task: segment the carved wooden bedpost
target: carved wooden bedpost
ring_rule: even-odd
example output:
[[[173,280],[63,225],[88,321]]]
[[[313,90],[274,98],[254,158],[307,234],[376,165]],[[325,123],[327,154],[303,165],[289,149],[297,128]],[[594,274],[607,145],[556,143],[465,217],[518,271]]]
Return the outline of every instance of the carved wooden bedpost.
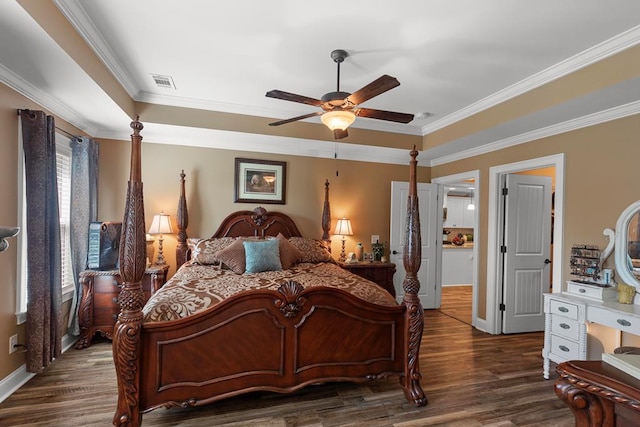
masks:
[[[178,231],[177,236],[176,259],[177,269],[187,261],[188,248],[186,243],[188,237],[186,231],[188,224],[188,212],[185,191],[185,177],[184,170],[182,170],[180,176],[180,194],[177,212],[177,223]]]
[[[329,180],[327,179],[324,185],[325,187],[325,194],[323,210],[322,217],[322,226],[323,232],[322,239],[325,243],[325,244],[330,253],[331,251],[331,242],[330,237],[331,219],[329,197]]]
[[[123,283],[119,297],[120,311],[113,333],[113,353],[118,383],[118,399],[117,408],[113,421],[113,425],[133,427],[139,426],[142,418],[139,410],[140,354],[140,334],[143,315],[142,311],[144,296],[141,282],[146,268],[146,234],[143,197],[143,186],[141,178],[141,131],[144,127],[137,116],[131,124],[132,131],[131,164],[119,252],[120,274]]]
[[[405,351],[405,375],[400,379],[407,399],[419,406],[427,404],[427,399],[420,384],[421,375],[419,369],[419,353],[424,323],[424,314],[418,294],[420,284],[417,275],[421,262],[421,240],[419,208],[417,189],[417,152],[415,145],[411,151],[409,195],[408,195],[403,263],[406,273],[403,283],[404,294],[403,303],[406,307],[406,327],[407,347]]]

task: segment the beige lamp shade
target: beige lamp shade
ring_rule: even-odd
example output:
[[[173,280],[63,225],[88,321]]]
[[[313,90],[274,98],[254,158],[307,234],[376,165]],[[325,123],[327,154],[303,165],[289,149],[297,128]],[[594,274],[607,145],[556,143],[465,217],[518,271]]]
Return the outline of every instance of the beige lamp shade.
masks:
[[[351,223],[349,219],[343,218],[344,219],[339,219],[336,225],[334,232],[335,235],[348,236],[353,235],[353,233]]]
[[[173,234],[173,232],[170,219],[170,215],[162,213],[154,215],[152,223],[148,231],[149,234]]]

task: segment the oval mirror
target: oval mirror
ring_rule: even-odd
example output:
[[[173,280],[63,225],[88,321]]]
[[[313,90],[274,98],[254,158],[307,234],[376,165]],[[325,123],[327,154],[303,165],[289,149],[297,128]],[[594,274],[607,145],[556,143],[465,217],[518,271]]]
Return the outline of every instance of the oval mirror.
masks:
[[[638,292],[640,292],[640,200],[633,203],[622,212],[616,224],[615,258],[616,272],[620,282],[635,286]]]

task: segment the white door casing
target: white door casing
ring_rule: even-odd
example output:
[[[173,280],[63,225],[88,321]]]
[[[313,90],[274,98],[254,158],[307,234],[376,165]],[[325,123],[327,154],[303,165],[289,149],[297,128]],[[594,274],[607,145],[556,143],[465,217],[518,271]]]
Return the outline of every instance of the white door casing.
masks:
[[[440,253],[438,249],[441,245],[442,233],[442,218],[439,200],[442,198],[442,188],[436,184],[418,183],[417,188],[421,230],[421,265],[417,274],[420,282],[420,290],[418,294],[423,308],[429,309],[439,308],[441,299],[440,284]],[[403,261],[403,253],[406,229],[406,214],[409,189],[409,183],[393,181],[391,187],[390,243],[389,245],[390,261],[396,264],[396,272],[394,276],[394,285],[398,302],[402,302],[404,291],[402,286],[405,276]]]
[[[518,333],[544,330],[543,292],[549,292],[550,276],[551,222],[551,207],[552,179],[548,176],[522,175],[510,174],[505,176],[505,187],[507,191],[504,204],[504,240],[503,299],[503,333]]]
[[[564,262],[563,222],[564,216],[564,171],[565,157],[563,153],[506,164],[495,166],[489,168],[489,184],[487,230],[486,318],[484,321],[486,328],[475,326],[491,334],[500,334],[502,330],[502,316],[498,308],[502,292],[502,264],[500,251],[502,224],[499,213],[501,202],[502,177],[506,174],[541,168],[553,167],[555,171],[555,184],[554,225],[553,230],[554,242],[553,246],[552,281],[553,292],[562,292],[562,266]],[[483,319],[476,319],[482,324]]]

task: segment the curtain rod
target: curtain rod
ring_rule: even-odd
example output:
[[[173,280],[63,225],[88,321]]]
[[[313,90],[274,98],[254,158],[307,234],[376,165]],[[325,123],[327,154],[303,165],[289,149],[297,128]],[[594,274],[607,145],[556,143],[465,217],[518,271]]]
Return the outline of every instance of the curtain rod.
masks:
[[[63,129],[59,127],[55,126],[56,131],[58,131],[68,137],[72,139],[78,138],[80,136],[74,135]],[[17,114],[20,115],[21,115],[22,110],[23,111],[27,113],[31,111],[28,109],[17,109]]]
[[[71,139],[75,139],[79,137],[78,136],[72,134],[67,131],[56,126],[55,129]]]

